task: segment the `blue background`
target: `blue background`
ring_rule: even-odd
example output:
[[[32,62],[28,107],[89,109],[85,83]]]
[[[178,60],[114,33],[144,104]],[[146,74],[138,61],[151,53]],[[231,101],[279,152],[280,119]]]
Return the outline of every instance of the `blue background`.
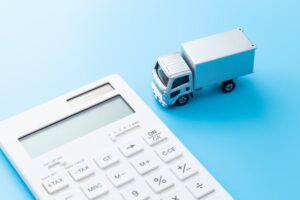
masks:
[[[300,26],[299,1],[255,0],[240,1],[228,0],[163,1],[85,0],[17,1],[0,1],[0,120],[4,119],[112,73],[119,73],[151,108],[177,135],[183,142],[236,199],[255,200],[299,199],[300,161],[300,89],[299,44]],[[223,95],[217,86],[213,86],[197,93],[190,103],[182,108],[164,109],[153,99],[150,87],[152,68],[158,56],[180,50],[180,43],[204,36],[232,29],[238,27],[243,27],[249,37],[258,47],[255,64],[255,74],[238,79],[236,90],[232,93]],[[0,199],[33,199],[33,197],[2,152],[0,150]]]

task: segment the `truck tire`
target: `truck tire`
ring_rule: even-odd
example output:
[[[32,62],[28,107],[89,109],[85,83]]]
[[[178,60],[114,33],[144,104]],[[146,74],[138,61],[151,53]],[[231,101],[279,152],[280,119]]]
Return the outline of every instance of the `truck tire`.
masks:
[[[235,82],[233,80],[230,80],[222,82],[221,87],[221,88],[224,93],[228,93],[234,90],[235,86]]]
[[[182,106],[188,103],[189,99],[189,96],[188,95],[184,95],[182,96],[177,99],[175,104],[178,106]]]

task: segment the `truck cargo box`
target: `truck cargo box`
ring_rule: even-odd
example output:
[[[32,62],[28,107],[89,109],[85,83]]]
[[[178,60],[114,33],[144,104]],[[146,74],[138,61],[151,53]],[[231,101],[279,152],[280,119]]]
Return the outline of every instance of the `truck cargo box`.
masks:
[[[240,28],[227,32],[188,42],[182,44],[182,53],[184,58],[194,73],[194,89],[196,90],[211,84],[220,83],[227,80],[234,79],[253,72],[255,51],[256,47],[246,36]]]

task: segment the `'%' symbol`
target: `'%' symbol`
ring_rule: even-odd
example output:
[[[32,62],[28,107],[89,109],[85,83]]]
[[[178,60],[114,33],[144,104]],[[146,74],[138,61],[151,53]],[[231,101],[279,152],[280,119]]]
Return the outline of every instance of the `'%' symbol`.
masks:
[[[159,185],[163,184],[161,183],[166,183],[167,182],[166,179],[164,179],[161,175],[159,178],[155,178],[154,181],[155,182]]]

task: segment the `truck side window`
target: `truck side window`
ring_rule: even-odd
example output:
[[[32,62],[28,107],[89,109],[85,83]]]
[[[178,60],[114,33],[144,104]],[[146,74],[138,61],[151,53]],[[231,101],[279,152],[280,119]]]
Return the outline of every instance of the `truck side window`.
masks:
[[[172,92],[170,95],[171,98],[173,98],[177,96],[180,92],[180,90],[179,90]]]
[[[174,80],[172,87],[172,89],[184,84],[189,82],[189,76],[185,76],[178,78]]]

